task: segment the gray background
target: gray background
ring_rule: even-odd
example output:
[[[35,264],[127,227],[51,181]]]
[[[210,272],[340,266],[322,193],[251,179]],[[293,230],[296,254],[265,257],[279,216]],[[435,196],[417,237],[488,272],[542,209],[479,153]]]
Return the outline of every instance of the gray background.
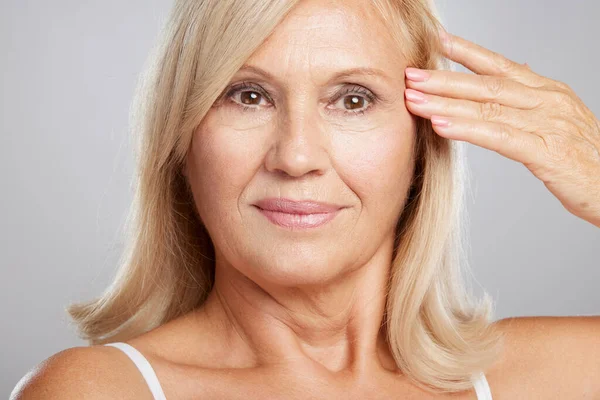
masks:
[[[0,167],[0,318],[0,397],[7,396],[20,378],[37,363],[63,349],[84,344],[69,325],[63,308],[70,302],[98,295],[110,282],[122,244],[119,235],[132,195],[129,182],[133,165],[127,129],[128,111],[137,75],[172,3],[167,0],[1,0],[0,11]],[[468,144],[468,154],[473,175],[473,196],[469,203],[471,223],[472,261],[475,280],[497,301],[496,318],[530,315],[579,315],[600,314],[600,229],[568,213],[543,185],[524,166],[488,150]],[[596,115],[600,117],[600,79],[597,68],[600,63],[598,49],[600,4],[596,1],[530,0],[437,0],[448,30],[522,63],[527,62],[538,73],[568,83]]]

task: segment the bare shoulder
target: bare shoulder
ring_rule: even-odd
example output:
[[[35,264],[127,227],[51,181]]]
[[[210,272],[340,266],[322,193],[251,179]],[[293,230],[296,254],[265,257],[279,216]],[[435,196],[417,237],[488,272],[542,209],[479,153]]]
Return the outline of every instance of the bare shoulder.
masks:
[[[120,350],[105,346],[92,346],[88,347],[75,347],[64,350],[55,354],[43,361],[23,376],[14,389],[9,400],[51,399],[69,399],[82,398],[95,400],[114,399],[152,399],[151,394],[143,379],[132,362]]]
[[[501,398],[543,398],[580,399],[585,398],[596,399],[600,397],[600,316],[572,316],[564,317],[543,316],[539,317],[516,317],[499,320],[495,324],[505,335],[505,352],[497,367],[489,372],[490,385],[494,391],[494,381]]]

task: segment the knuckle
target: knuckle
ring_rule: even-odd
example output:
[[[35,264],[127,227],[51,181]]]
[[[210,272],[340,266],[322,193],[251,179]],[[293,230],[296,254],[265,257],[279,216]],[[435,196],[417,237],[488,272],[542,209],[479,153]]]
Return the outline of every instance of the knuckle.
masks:
[[[496,59],[495,63],[496,65],[500,71],[505,73],[514,71],[517,64],[511,60],[497,53],[496,54]]]
[[[549,95],[554,106],[558,106],[562,109],[571,109],[575,107],[575,102],[571,95],[565,92],[553,90]]]
[[[439,75],[443,79],[441,79],[444,86],[447,86],[452,88],[456,88],[457,86],[457,80],[452,77],[451,74],[445,73]]]
[[[497,103],[491,102],[483,102],[485,103],[480,103],[479,108],[480,117],[484,120],[491,121],[495,121],[499,119],[502,114],[503,110],[502,105]]]
[[[543,109],[547,102],[547,99],[543,90],[542,90],[537,89],[532,91],[530,95],[531,103],[532,104],[530,109]]]
[[[551,80],[553,84],[553,85],[561,91],[569,92],[572,90],[570,86],[564,82],[552,79]]]
[[[482,76],[483,83],[488,93],[492,99],[498,98],[502,92],[504,88],[504,83],[502,79],[496,77]]]
[[[442,115],[451,115],[455,112],[454,107],[450,102],[444,102],[441,106],[441,111]]]
[[[501,123],[498,132],[499,138],[503,143],[507,143],[512,141],[513,140],[513,136],[512,131],[509,126],[502,124]]]

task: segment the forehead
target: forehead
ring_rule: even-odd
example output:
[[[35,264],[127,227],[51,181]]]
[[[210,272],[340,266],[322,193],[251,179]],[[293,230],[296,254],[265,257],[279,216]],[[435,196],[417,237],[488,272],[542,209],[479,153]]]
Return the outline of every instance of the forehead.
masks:
[[[406,63],[399,48],[393,40],[384,21],[368,0],[347,0],[339,1],[303,0],[298,3],[280,23],[266,40],[249,59],[247,64],[257,65],[269,71],[290,73],[310,70],[325,74],[343,69],[362,67],[382,69],[391,76],[402,76]]]

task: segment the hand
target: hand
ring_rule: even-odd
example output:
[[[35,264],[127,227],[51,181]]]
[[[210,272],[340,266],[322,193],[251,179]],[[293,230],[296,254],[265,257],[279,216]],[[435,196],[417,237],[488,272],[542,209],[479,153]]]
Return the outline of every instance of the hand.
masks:
[[[468,142],[494,151],[506,157],[524,164],[558,199],[569,212],[595,225],[600,227],[600,122],[584,104],[567,84],[534,73],[527,64],[523,65],[510,60],[499,54],[457,36],[445,33],[448,38],[445,51],[446,57],[465,66],[476,74],[437,70],[422,70],[406,68],[406,106],[411,113],[431,120],[436,133],[443,137]]]

